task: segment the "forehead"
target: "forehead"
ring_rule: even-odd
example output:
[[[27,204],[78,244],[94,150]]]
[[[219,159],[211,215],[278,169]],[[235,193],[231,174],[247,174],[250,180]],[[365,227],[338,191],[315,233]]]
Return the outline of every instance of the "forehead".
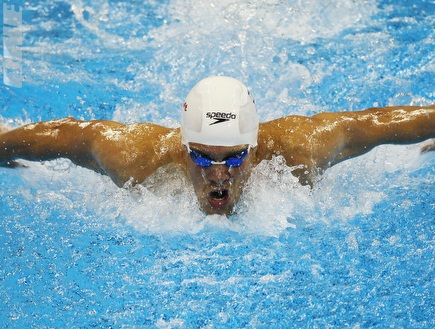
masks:
[[[249,145],[225,146],[214,146],[195,143],[189,143],[189,147],[193,150],[209,155],[218,156],[222,156],[224,155],[237,153],[247,149]]]

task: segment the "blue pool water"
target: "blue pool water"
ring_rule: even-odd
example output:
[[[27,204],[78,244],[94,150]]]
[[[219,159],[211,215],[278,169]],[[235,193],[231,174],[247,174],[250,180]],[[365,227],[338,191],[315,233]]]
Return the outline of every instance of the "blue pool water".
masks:
[[[26,162],[27,167],[15,170],[0,169],[0,322],[6,328],[419,328],[435,327],[435,154],[418,152],[423,144],[402,146],[384,145],[361,157],[341,163],[327,171],[313,191],[299,185],[279,158],[257,167],[236,215],[229,218],[201,214],[193,192],[180,172],[159,172],[146,183],[155,186],[133,196],[115,186],[108,178],[78,167],[63,159],[42,164]],[[23,88],[0,86],[0,122],[13,127],[29,122],[69,116],[84,119],[111,119],[123,122],[150,121],[172,127],[179,126],[179,111],[189,89],[201,78],[216,74],[229,75],[246,82],[255,97],[262,121],[290,114],[310,115],[322,111],[360,110],[368,107],[405,104],[426,105],[434,103],[435,60],[434,56],[435,4],[431,1],[351,1],[238,1],[131,1],[79,0],[24,2],[13,2],[23,7]]]

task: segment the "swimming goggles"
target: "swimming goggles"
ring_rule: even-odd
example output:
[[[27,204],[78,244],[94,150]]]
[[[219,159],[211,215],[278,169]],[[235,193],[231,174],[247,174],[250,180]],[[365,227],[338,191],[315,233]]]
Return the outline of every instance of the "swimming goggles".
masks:
[[[187,144],[187,149],[191,158],[196,165],[200,167],[208,167],[212,165],[222,165],[224,164],[230,167],[237,167],[241,166],[246,157],[249,152],[250,147],[246,149],[237,154],[231,156],[227,158],[220,162],[214,161],[205,155],[197,151],[190,149]]]

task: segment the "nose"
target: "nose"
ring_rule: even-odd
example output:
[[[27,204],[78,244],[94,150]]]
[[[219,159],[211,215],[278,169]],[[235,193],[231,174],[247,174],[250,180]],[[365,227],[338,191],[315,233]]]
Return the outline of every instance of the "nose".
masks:
[[[206,168],[205,173],[206,179],[212,183],[212,184],[216,186],[220,186],[227,182],[229,180],[230,180],[231,176],[229,172],[229,167],[225,165],[213,165],[208,168]]]

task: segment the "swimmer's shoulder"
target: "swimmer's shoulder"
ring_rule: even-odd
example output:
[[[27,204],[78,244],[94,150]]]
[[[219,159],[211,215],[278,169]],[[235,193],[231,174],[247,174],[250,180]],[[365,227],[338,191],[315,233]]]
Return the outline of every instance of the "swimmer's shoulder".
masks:
[[[303,160],[299,159],[301,155],[305,157],[306,149],[305,150],[306,141],[313,128],[313,119],[309,117],[296,115],[292,115],[261,123],[259,126],[258,143],[257,158],[258,162],[264,159],[268,160],[274,155],[283,155],[286,159],[288,164],[293,165],[293,162],[306,162]]]
[[[162,159],[165,159],[164,163],[170,163],[183,164],[183,156],[182,152],[183,148],[181,138],[181,133],[180,128],[170,128],[160,125],[152,123],[136,123],[125,127],[126,131],[130,130],[130,137],[135,140],[135,144],[142,149],[147,149],[148,145],[152,145],[154,152],[159,154]]]
[[[155,139],[162,143],[177,143],[181,144],[181,133],[180,128],[170,128],[160,125],[152,123],[134,123],[136,124],[127,125],[123,128],[127,133],[131,132],[138,137]]]
[[[146,133],[151,133],[168,134],[172,132],[175,132],[181,130],[178,128],[171,128],[167,127],[157,124],[149,122],[141,122],[139,123],[135,123],[127,125],[126,126],[127,128],[132,129]]]
[[[276,142],[283,138],[287,138],[290,136],[295,136],[304,135],[310,132],[317,121],[311,117],[296,115],[291,115],[269,121],[260,123],[259,128],[259,140],[273,140]]]
[[[180,128],[170,128],[160,125],[148,122],[133,123],[129,124],[122,123],[115,121],[97,120],[87,122],[93,127],[90,129],[96,129],[103,133],[107,135],[112,132],[117,136],[127,138],[152,139],[156,138],[160,140],[165,139],[174,139],[178,138],[181,140]]]
[[[91,130],[97,130],[98,132],[96,139],[98,148],[104,148],[109,147],[112,149],[116,148],[121,151],[127,147],[130,151],[143,156],[149,156],[154,153],[158,153],[165,156],[165,158],[178,159],[181,153],[181,137],[180,128],[170,128],[160,125],[152,123],[139,123],[125,124],[114,121],[97,120],[91,122]],[[167,160],[168,162],[172,160]]]

